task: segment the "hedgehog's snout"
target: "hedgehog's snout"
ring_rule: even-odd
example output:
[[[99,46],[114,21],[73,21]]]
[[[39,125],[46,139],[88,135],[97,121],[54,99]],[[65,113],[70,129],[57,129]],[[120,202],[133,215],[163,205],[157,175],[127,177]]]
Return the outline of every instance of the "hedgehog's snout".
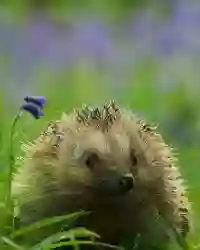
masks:
[[[135,184],[135,182],[134,178],[132,174],[126,174],[121,178],[120,183],[121,189],[126,192],[127,192],[134,188]]]

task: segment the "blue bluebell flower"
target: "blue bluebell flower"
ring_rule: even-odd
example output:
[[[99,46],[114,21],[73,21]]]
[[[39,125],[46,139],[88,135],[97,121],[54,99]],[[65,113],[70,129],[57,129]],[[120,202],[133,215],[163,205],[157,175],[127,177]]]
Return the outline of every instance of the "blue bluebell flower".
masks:
[[[10,142],[9,159],[10,159],[9,164],[9,168],[8,185],[7,190],[6,207],[7,207],[9,211],[13,213],[12,208],[13,210],[11,195],[11,183],[13,170],[14,166],[14,162],[15,158],[14,159],[13,144],[13,137],[14,139],[16,125],[23,113],[23,111],[26,111],[30,113],[35,119],[38,119],[45,114],[43,113],[42,109],[43,109],[46,102],[47,101],[45,97],[40,96],[40,97],[27,96],[23,99],[26,103],[22,105],[13,120],[13,122],[11,128]]]
[[[30,113],[35,119],[39,119],[40,117],[44,115],[43,111],[38,107],[36,105],[29,103],[27,104],[25,104],[21,106],[21,109],[26,111]]]
[[[37,106],[41,109],[43,109],[44,106],[47,100],[45,97],[41,96],[27,96],[23,99],[29,104],[30,103],[31,105],[31,103]]]

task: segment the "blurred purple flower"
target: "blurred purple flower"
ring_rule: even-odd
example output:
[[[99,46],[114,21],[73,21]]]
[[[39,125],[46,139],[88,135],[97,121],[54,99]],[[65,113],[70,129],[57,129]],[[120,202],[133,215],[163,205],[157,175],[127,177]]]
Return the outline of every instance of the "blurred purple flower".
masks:
[[[164,64],[163,69],[165,72],[167,67],[171,67],[171,60],[183,59],[190,64],[195,64],[198,73],[200,50],[200,2],[196,1],[180,0],[173,0],[173,4],[169,16],[165,15],[163,19],[160,14],[158,16],[152,7],[147,5],[143,8],[133,9],[133,16],[125,19],[120,22],[106,24],[105,20],[101,19],[95,14],[88,17],[74,17],[72,21],[60,22],[54,22],[46,13],[34,11],[25,22],[12,22],[7,16],[7,20],[0,17],[0,34],[2,38],[0,41],[0,50],[8,60],[9,64],[8,79],[1,82],[8,82],[7,86],[12,94],[17,84],[24,84],[23,89],[24,93],[31,90],[36,77],[41,65],[45,65],[45,70],[52,69],[59,72],[64,69],[69,69],[78,63],[80,59],[91,59],[98,68],[109,69],[113,77],[110,81],[114,85],[123,84],[137,68],[141,60],[145,58],[151,57]],[[179,71],[183,68],[182,64],[177,63],[178,67],[172,69],[175,78],[181,76]],[[166,56],[170,57],[170,61],[166,60]]]
[[[188,54],[190,57],[195,55],[199,50],[199,46],[200,34],[199,30],[200,20],[200,4],[196,1],[192,2],[184,1],[185,0],[177,1],[173,8],[171,18],[165,22],[160,29],[160,35],[158,38],[159,49],[160,48],[164,55],[174,52]],[[193,54],[194,50],[196,52]]]

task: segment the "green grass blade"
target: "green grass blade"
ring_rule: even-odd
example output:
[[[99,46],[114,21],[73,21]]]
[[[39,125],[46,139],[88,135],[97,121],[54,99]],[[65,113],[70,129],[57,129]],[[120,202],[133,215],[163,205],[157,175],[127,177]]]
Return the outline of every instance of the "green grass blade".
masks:
[[[79,217],[88,214],[88,212],[81,211],[79,212],[78,212],[66,215],[61,216],[57,216],[49,218],[36,222],[29,226],[25,227],[22,228],[13,232],[10,236],[12,238],[13,238],[27,234],[40,228],[46,227],[63,221],[70,222],[77,219]]]
[[[1,237],[3,242],[7,245],[13,248],[14,249],[21,250],[25,250],[25,248],[19,245],[13,241],[6,237]]]
[[[122,247],[116,246],[105,243],[100,242],[86,241],[81,241],[77,240],[76,243],[76,245],[94,245],[103,247],[108,249],[119,250],[126,250]],[[46,249],[56,249],[57,247],[66,246],[73,246],[73,242],[69,242],[71,241],[67,242],[60,242],[52,245],[51,247],[50,247]]]
[[[42,241],[36,245],[31,248],[31,250],[34,250],[47,249],[54,244],[58,244],[56,242],[62,241],[64,240],[70,240],[72,246],[74,241],[76,245],[76,237],[83,237],[90,238],[88,237],[95,238],[99,238],[101,237],[97,234],[84,228],[77,228],[75,229],[74,229],[57,233],[50,236],[46,238]],[[65,241],[66,244],[67,241]]]

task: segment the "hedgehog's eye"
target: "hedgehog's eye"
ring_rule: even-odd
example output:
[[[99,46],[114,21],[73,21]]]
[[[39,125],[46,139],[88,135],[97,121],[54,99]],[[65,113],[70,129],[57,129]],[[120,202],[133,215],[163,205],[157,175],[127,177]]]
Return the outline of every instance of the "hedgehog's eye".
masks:
[[[85,162],[86,165],[89,169],[93,169],[97,164],[99,162],[99,158],[97,154],[93,153],[92,154],[88,156]]]
[[[130,155],[132,166],[136,166],[138,162],[137,159],[137,158],[134,151],[131,151]]]

